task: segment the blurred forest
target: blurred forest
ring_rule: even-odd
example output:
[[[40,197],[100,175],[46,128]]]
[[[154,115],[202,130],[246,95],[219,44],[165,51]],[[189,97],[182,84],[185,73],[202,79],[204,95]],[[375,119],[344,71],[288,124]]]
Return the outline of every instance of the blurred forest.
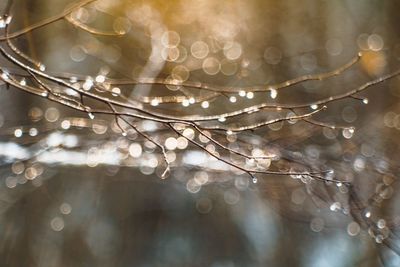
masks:
[[[0,225],[0,266],[64,266],[208,266],[212,267],[267,266],[331,267],[360,266],[400,266],[400,242],[399,238],[400,210],[398,197],[400,131],[400,46],[398,1],[258,0],[243,1],[145,0],[134,1],[4,0],[0,5]]]

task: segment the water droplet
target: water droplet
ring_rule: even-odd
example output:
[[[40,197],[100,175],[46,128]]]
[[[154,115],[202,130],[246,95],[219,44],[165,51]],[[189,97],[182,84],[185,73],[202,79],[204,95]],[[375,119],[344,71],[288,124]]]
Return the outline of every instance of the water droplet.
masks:
[[[347,227],[347,231],[350,236],[354,236],[358,235],[360,231],[360,227],[358,223],[354,221],[350,223],[349,223]]]
[[[159,105],[159,101],[156,99],[152,99],[150,103],[152,106],[158,106]]]
[[[341,205],[339,202],[333,202],[335,203],[331,204],[330,209],[332,211],[336,211],[340,209]]]
[[[38,134],[38,130],[35,128],[31,128],[29,131],[29,135],[32,136],[36,136]]]
[[[114,96],[117,96],[121,94],[121,89],[117,87],[114,87],[111,92],[112,92],[113,97]]]
[[[382,229],[385,228],[386,224],[386,221],[383,219],[379,219],[381,220],[378,220],[377,224],[378,228]]]
[[[5,20],[6,25],[10,24],[12,20],[12,16],[7,16]]]
[[[226,120],[226,118],[224,117],[220,117],[218,120],[218,121],[223,122],[227,121]]]
[[[190,104],[189,100],[188,99],[184,99],[182,102],[182,104],[184,107],[188,107]]]
[[[96,75],[95,81],[98,83],[104,83],[106,78],[104,75],[98,75],[97,77]]]
[[[316,110],[318,107],[318,105],[314,104],[310,106],[311,109]]]
[[[231,103],[235,103],[237,100],[235,96],[231,96],[229,99],[229,100]]]
[[[274,99],[276,98],[278,93],[276,89],[270,89],[270,96],[273,100]]]
[[[56,217],[52,219],[50,223],[51,227],[53,230],[58,232],[62,230],[63,230],[64,226],[65,226],[64,224],[64,220],[60,217]]]
[[[202,108],[206,109],[207,108],[209,107],[209,102],[207,101],[205,101],[201,103]]]
[[[63,203],[59,206],[61,207],[59,208],[61,213],[65,215],[67,215],[71,213],[72,209],[71,205],[67,203]]]
[[[255,177],[253,177],[252,180],[253,183],[257,183],[258,181],[259,180]]]
[[[15,137],[17,137],[17,138],[22,136],[23,133],[21,129],[16,129],[14,132]]]
[[[384,238],[383,237],[382,235],[377,235],[375,238],[376,243],[382,243]]]
[[[1,78],[4,80],[8,80],[9,78],[9,74],[7,72],[3,71],[1,75]]]
[[[353,136],[354,132],[354,128],[345,128],[344,130],[343,128],[342,134],[346,139],[350,139]]]
[[[369,99],[367,98],[365,98],[361,101],[365,104],[368,104],[369,103]]]
[[[94,113],[89,112],[88,114],[89,118],[93,120],[95,117],[93,114]]]
[[[93,81],[92,78],[87,78],[84,83],[83,82],[82,88],[87,91],[91,89],[93,85]]]
[[[248,92],[246,95],[247,98],[249,99],[253,99],[254,97],[254,93],[252,92]]]

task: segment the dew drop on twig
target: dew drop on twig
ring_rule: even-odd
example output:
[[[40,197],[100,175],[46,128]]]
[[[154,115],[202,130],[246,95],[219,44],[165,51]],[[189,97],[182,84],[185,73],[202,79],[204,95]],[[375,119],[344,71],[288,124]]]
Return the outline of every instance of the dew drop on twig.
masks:
[[[278,93],[276,89],[271,89],[270,92],[270,96],[273,100],[274,99],[276,98]]]

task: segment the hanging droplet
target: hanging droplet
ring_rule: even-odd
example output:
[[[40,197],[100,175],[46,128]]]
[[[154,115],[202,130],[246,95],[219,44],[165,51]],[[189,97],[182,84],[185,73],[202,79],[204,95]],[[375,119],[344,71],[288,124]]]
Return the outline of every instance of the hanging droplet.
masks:
[[[14,132],[15,137],[19,138],[20,137],[24,134],[23,133],[22,129],[16,129]]]
[[[5,28],[6,24],[7,26],[5,19],[1,17],[0,18],[0,28]]]
[[[379,236],[378,234],[375,238],[376,243],[380,243],[379,244],[383,242],[384,238],[383,236],[379,234]]]
[[[247,98],[249,99],[253,99],[254,97],[254,93],[252,92],[248,92],[246,95]]]
[[[369,99],[367,98],[365,98],[361,101],[365,104],[368,104],[369,103]]]
[[[8,25],[10,24],[12,20],[12,16],[7,16],[5,20],[5,24]]]
[[[107,78],[103,75],[98,75],[97,77],[96,75],[95,81],[98,83],[104,83],[106,79]]]
[[[330,209],[332,211],[336,211],[340,209],[341,208],[341,204],[339,202],[335,202],[331,204]]]
[[[386,227],[386,221],[383,219],[379,219],[381,220],[378,220],[377,224],[378,228],[382,229]]]
[[[201,107],[205,109],[209,107],[209,102],[208,101],[204,101],[201,103]]]
[[[93,114],[94,113],[89,112],[88,114],[89,118],[93,120],[95,117]]]
[[[311,109],[316,110],[318,107],[318,105],[314,104],[310,106]]]
[[[355,129],[352,127],[348,128],[343,129],[342,133],[343,135],[346,139],[350,139],[353,136]]]
[[[9,78],[9,74],[8,73],[3,71],[1,75],[1,78],[4,80],[8,80]]]
[[[113,96],[119,96],[121,93],[121,89],[117,87],[113,87],[111,91]]]
[[[270,96],[273,100],[274,99],[276,98],[278,93],[276,89],[270,89]]]
[[[94,85],[93,80],[91,77],[87,77],[89,78],[86,78],[85,82],[83,83],[82,88],[87,91],[91,89],[93,85]]]
[[[188,99],[184,99],[182,102],[182,104],[184,107],[188,107],[190,104],[189,100]]]
[[[39,64],[39,70],[41,71],[45,71],[46,70],[46,66],[43,64]]]
[[[159,101],[156,99],[152,99],[150,103],[152,106],[158,106],[159,105]]]
[[[253,177],[252,180],[253,183],[257,183],[258,181],[259,180],[255,177]]]

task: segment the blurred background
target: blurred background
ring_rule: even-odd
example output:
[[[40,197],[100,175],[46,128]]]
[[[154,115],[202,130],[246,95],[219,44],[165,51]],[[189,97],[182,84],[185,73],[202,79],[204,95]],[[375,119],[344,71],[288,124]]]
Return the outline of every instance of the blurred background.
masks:
[[[328,110],[317,117],[322,121],[356,128],[355,132],[325,129],[301,123],[292,124],[285,122],[271,125],[257,133],[259,140],[279,148],[290,158],[335,169],[339,179],[352,182],[357,196],[364,205],[363,214],[372,218],[382,233],[378,234],[358,221],[351,211],[360,211],[350,203],[349,191],[339,185],[327,189],[319,183],[308,185],[290,177],[263,176],[255,185],[247,176],[230,171],[214,161],[208,162],[192,147],[179,138],[167,146],[170,159],[177,159],[167,179],[160,179],[163,168],[155,147],[131,133],[123,137],[111,119],[100,115],[93,120],[73,110],[0,84],[0,266],[209,266],[213,267],[266,266],[342,267],[347,266],[400,266],[400,258],[392,247],[400,246],[396,236],[396,227],[400,222],[397,187],[400,116],[400,78],[393,78],[360,94],[369,102],[349,99],[329,105]],[[302,75],[333,70],[349,61],[361,51],[364,55],[358,64],[337,77],[322,81],[310,81],[285,89],[274,95],[269,92],[222,97],[206,102],[174,106],[150,104],[154,109],[171,114],[214,114],[267,101],[274,103],[302,103],[345,92],[399,68],[400,48],[398,9],[400,5],[397,1],[341,1],[289,0],[214,1],[210,0],[130,1],[98,0],[72,13],[72,18],[95,29],[123,34],[118,37],[100,36],[83,31],[63,19],[17,38],[14,42],[21,50],[43,63],[49,73],[66,77],[98,80],[105,76],[116,79],[170,78],[226,86],[249,86],[278,83]],[[13,17],[10,33],[60,13],[75,1],[15,0],[11,10]],[[130,85],[120,89],[133,97],[175,94],[176,86],[150,85]],[[1,66],[13,71],[15,67],[0,57]],[[143,121],[143,127],[151,132],[153,124]],[[391,237],[391,247],[381,241]]]

